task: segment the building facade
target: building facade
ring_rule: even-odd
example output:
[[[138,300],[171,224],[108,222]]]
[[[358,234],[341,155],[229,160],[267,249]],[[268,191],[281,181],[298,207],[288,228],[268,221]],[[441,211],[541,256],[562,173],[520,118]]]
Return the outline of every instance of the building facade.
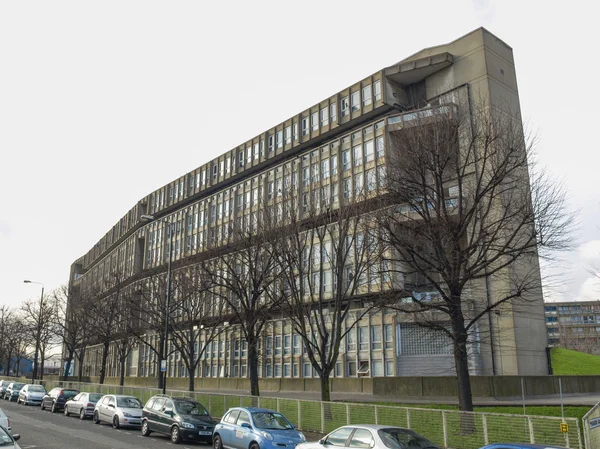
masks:
[[[386,154],[392,130],[413,120],[416,113],[434,115],[441,107],[445,112],[456,106],[458,96],[467,93],[485,98],[491,103],[502,100],[518,111],[519,103],[512,49],[485,29],[480,28],[450,43],[422,50],[392,66],[380,70],[219,156],[144,197],[83,256],[72,264],[70,283],[73,292],[108,281],[117,266],[126,279],[143,279],[150,273],[166,270],[170,237],[165,219],[173,224],[173,261],[180,264],[219,248],[224,248],[232,229],[249,226],[262,203],[273,205],[284,203],[292,190],[299,200],[300,213],[305,212],[314,200],[337,207],[362,192],[375,192],[383,184],[386,173]],[[368,314],[345,336],[333,377],[435,375],[454,375],[453,347],[446,338],[420,327],[398,313],[386,309]],[[545,350],[547,340],[541,294],[525,311],[507,308],[480,323],[477,334],[491,337],[472,342],[470,353],[470,367],[473,374],[547,374]],[[259,373],[261,377],[317,378],[308,359],[300,337],[294,334],[290,321],[281,317],[271,319],[261,335]],[[238,330],[227,323],[224,331],[208,345],[196,372],[196,377],[246,377],[248,373],[247,347]],[[155,353],[143,345],[136,345],[127,356],[126,371],[127,376],[158,376],[159,362]],[[99,375],[101,347],[92,346],[87,349],[82,369],[85,376]],[[187,377],[185,365],[176,351],[170,357],[167,370],[170,377]],[[107,376],[117,376],[119,369],[117,350],[113,346],[109,352]],[[383,282],[379,278],[369,288],[372,293],[383,290]],[[331,278],[325,274],[322,289],[331,289]],[[196,344],[201,348],[206,344],[201,330]],[[157,218],[149,224],[140,218],[149,214]],[[421,290],[417,294],[427,297],[436,293]]]
[[[579,351],[597,355],[600,355],[600,301],[580,301],[576,302],[558,302],[545,304],[545,316],[548,333],[548,342],[550,347],[560,347]]]

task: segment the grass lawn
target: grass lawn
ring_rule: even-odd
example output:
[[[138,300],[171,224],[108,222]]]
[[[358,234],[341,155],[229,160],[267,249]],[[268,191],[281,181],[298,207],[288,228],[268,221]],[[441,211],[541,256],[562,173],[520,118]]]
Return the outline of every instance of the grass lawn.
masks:
[[[600,356],[592,355],[576,351],[560,348],[551,348],[551,358],[554,375],[600,375]]]

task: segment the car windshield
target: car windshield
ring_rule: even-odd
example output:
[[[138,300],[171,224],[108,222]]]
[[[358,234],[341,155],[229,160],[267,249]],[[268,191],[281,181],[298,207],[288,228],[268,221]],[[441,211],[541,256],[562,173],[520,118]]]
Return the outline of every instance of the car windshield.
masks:
[[[76,396],[79,392],[76,390],[62,390],[62,395],[68,398]]]
[[[283,415],[279,413],[267,412],[256,412],[252,414],[255,427],[262,429],[278,430],[282,430],[293,429],[293,426],[289,422]]]
[[[45,392],[45,388],[43,386],[37,385],[31,385],[28,389],[28,391],[33,392]]]
[[[121,397],[117,398],[117,407],[132,408],[141,408],[143,407],[141,403],[137,398],[133,397]]]
[[[176,401],[175,406],[178,413],[186,415],[204,415],[204,416],[208,415],[208,411],[199,403],[190,401]]]
[[[392,428],[378,429],[378,433],[382,441],[388,449],[424,449],[429,448],[433,449],[438,448],[433,443],[408,429]]]
[[[0,428],[0,446],[13,446],[14,444],[13,440],[1,426]]]
[[[89,402],[98,402],[98,400],[103,396],[100,394],[89,394]]]
[[[25,384],[21,383],[13,383],[13,390],[18,390],[22,388]]]

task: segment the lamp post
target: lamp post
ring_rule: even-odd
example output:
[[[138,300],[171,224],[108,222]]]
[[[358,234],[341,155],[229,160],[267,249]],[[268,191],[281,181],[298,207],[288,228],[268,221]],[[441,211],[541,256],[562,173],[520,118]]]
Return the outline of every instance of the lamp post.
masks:
[[[41,326],[42,315],[44,292],[44,284],[42,283],[29,280],[23,280],[24,283],[41,285],[40,307],[39,309],[36,330],[35,352],[34,359],[34,367],[32,371],[32,383],[36,380],[37,376],[38,366],[38,360],[40,348]]]
[[[166,394],[167,367],[168,349],[168,335],[170,312],[171,286],[172,249],[173,243],[173,236],[174,232],[171,220],[169,219],[163,219],[162,221],[168,225],[169,233],[169,254],[167,276],[167,293],[165,313],[165,321],[164,336],[163,351],[161,363],[161,371],[163,374],[162,389],[162,393]],[[141,215],[141,220],[149,222],[154,221],[155,217],[152,215]]]

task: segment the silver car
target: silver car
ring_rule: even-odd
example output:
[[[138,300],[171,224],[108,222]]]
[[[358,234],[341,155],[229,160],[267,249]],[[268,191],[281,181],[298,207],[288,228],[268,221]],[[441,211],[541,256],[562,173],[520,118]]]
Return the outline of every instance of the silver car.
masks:
[[[121,395],[105,395],[97,402],[94,410],[93,419],[94,423],[99,424],[102,422],[112,423],[114,428],[118,428],[121,426],[141,426],[141,422],[143,406],[140,400],[133,396]]]
[[[81,392],[74,397],[68,400],[64,407],[64,412],[65,416],[69,416],[71,414],[77,414],[82,420],[88,417],[92,417],[97,403],[103,396],[102,394],[98,393]]]
[[[27,384],[22,387],[17,398],[17,402],[26,405],[32,404],[35,405],[40,405],[43,397],[47,394],[46,389],[42,385],[32,384]]]
[[[362,425],[359,424],[340,427],[317,442],[309,443],[302,443],[297,445],[295,449],[322,449],[335,447],[372,449],[441,449],[437,445],[409,429],[391,426],[377,425]]]

